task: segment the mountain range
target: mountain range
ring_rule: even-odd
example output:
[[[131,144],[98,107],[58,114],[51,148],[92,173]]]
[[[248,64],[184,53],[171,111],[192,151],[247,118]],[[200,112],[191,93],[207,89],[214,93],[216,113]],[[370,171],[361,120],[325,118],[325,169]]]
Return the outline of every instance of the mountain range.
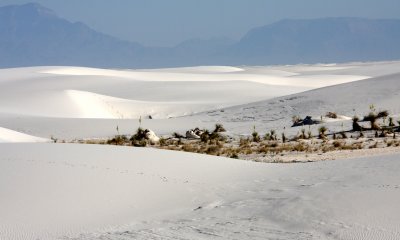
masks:
[[[241,40],[235,41],[223,38],[218,38],[206,40],[194,39],[186,41],[174,47],[147,47],[135,42],[124,41],[112,36],[95,31],[83,23],[79,22],[71,22],[60,17],[53,11],[36,3],[0,7],[0,68],[46,65],[73,65],[110,68],[147,68],[204,65],[255,65],[361,61],[395,60],[400,58],[400,20],[392,19],[332,18],[328,18],[301,20],[284,20],[268,25],[250,30]]]

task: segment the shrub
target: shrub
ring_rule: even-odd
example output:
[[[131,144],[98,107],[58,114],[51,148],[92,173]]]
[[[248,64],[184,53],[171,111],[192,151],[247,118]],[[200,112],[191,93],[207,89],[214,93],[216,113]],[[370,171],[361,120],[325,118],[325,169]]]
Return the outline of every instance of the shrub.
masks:
[[[298,143],[293,146],[293,150],[298,152],[302,152],[306,151],[307,148],[306,147],[303,143]]]
[[[144,140],[134,140],[132,141],[132,145],[136,147],[146,147],[147,145],[147,141],[143,139]]]
[[[377,115],[377,118],[385,118],[389,116],[389,114],[387,110],[382,110],[384,111],[380,111]]]
[[[267,133],[265,134],[263,139],[267,141],[271,140],[271,136],[270,133]]]
[[[209,146],[206,151],[207,154],[215,155],[219,155],[219,153],[220,147],[217,145],[212,145],[214,146]]]
[[[260,142],[261,139],[259,135],[255,130],[252,134],[252,141],[255,142]]]
[[[132,138],[131,136],[130,141],[136,141],[134,140],[139,141],[144,140],[146,139],[146,135],[145,130],[139,127],[134,135],[132,135]]]
[[[240,138],[239,145],[241,147],[246,147],[250,145],[250,140],[247,138]]]
[[[165,138],[161,137],[159,141],[159,145],[162,146],[167,146],[167,142]]]
[[[324,126],[321,126],[318,130],[319,134],[319,138],[322,139],[326,137],[325,134],[328,129]]]
[[[183,151],[188,152],[197,152],[198,149],[196,145],[188,143],[189,144],[184,144],[182,148]]]
[[[216,124],[215,126],[215,130],[213,132],[217,133],[220,132],[226,132],[226,130],[223,126],[222,124]]]
[[[371,125],[371,129],[374,130],[379,130],[380,128],[378,124],[376,123],[377,119],[381,118],[385,118],[389,115],[387,110],[382,110],[384,111],[381,111],[377,114],[374,113],[376,112],[371,112],[366,116],[365,116],[363,120],[365,121],[369,121]]]
[[[200,136],[200,138],[201,142],[206,143],[210,140],[210,135],[208,130],[205,130]]]
[[[307,138],[305,134],[305,129],[303,129],[305,128],[301,129],[301,135],[300,135],[302,139],[306,139]]]
[[[116,145],[124,145],[128,140],[126,136],[124,135],[116,135],[115,137],[107,141],[107,144]]]
[[[223,141],[225,139],[217,132],[211,132],[213,133],[209,134],[209,140],[214,140],[218,141],[219,140]]]
[[[338,117],[336,113],[334,112],[328,112],[327,114],[326,112],[326,117],[336,119]]]
[[[271,130],[270,132],[271,140],[277,140],[276,134],[275,130]]]
[[[184,136],[176,132],[175,132],[171,135],[175,138],[179,138],[178,139],[184,138]]]
[[[334,147],[337,148],[341,147],[342,145],[343,144],[339,141],[334,141],[333,144]]]
[[[359,118],[356,116],[353,117],[353,122],[352,127],[353,129],[351,130],[356,131],[362,131],[362,127],[358,124]]]
[[[311,130],[309,130],[308,133],[308,139],[311,139],[313,137],[312,134]]]

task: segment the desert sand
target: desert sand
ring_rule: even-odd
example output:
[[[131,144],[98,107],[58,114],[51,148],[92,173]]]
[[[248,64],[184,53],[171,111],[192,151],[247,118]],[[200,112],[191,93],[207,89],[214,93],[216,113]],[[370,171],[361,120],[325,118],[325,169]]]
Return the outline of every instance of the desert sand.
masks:
[[[317,119],[328,111],[336,112],[342,117],[336,120],[324,119],[329,131],[351,128],[351,116],[367,114],[369,104],[388,111],[397,121],[399,116],[400,62],[379,62],[375,63],[326,64],[283,66],[223,66],[162,69],[100,69],[60,66],[0,69],[0,239],[116,239],[382,239],[400,239],[400,219],[398,203],[400,199],[400,166],[398,148],[372,154],[354,151],[349,160],[347,155],[313,155],[313,162],[290,164],[262,163],[150,148],[54,143],[81,139],[109,138],[117,134],[132,134],[140,125],[153,130],[161,136],[197,127],[211,129],[215,123],[222,123],[232,137],[248,136],[255,127],[262,134],[272,129],[289,136],[298,134],[299,128],[290,128],[292,115],[311,116]]]

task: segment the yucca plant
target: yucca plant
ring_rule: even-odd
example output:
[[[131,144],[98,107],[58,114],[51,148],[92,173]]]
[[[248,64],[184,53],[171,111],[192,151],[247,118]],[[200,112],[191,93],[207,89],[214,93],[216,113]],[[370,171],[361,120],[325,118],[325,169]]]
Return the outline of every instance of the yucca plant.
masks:
[[[325,126],[321,126],[318,130],[319,134],[319,138],[322,139],[326,138],[326,134],[325,136],[326,131],[328,131],[328,130]]]

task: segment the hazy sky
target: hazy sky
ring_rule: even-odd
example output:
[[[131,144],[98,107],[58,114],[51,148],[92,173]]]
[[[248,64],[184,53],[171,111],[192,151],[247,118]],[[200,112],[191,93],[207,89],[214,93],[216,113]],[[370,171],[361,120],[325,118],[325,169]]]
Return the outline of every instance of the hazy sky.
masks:
[[[393,18],[400,18],[400,0],[35,0],[43,5],[54,10],[62,17],[74,22],[80,20],[96,30],[127,40],[136,41],[149,46],[172,46],[187,39],[198,38],[228,37],[236,40],[243,36],[249,29],[283,19],[290,18],[344,17]],[[32,0],[0,0],[0,6],[32,2]]]

